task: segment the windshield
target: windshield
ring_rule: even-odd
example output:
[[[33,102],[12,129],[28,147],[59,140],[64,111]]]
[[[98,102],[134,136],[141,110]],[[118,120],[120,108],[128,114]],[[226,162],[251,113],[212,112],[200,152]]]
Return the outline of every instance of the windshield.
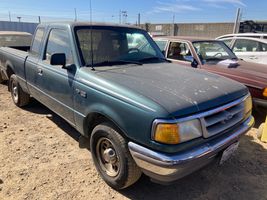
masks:
[[[202,41],[200,42],[193,42],[193,45],[198,55],[202,61],[203,63],[208,62],[215,61],[219,61],[229,59],[237,59],[237,57],[235,55],[223,42],[219,41]]]
[[[75,31],[76,33],[77,41],[83,63],[86,66],[91,66],[92,64],[95,66],[107,65],[107,62],[109,65],[116,64],[125,64],[143,62],[162,62],[164,58],[161,54],[160,50],[150,37],[145,31],[137,29],[132,28],[116,27],[101,27],[95,26],[92,30],[88,27],[76,27]],[[91,38],[93,42],[91,44]]]
[[[167,43],[167,41],[161,40],[155,40],[156,44],[157,44],[161,51],[164,51]]]

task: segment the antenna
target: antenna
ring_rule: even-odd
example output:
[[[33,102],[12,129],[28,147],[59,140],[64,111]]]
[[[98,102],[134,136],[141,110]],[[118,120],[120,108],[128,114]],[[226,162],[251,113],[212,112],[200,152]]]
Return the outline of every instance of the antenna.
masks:
[[[93,45],[93,38],[92,33],[93,35],[93,30],[92,25],[93,27],[92,20],[92,5],[91,0],[90,1],[90,27],[91,25],[90,30],[90,35],[91,39],[90,37],[91,47],[91,69],[94,71],[95,70],[94,65],[94,60]]]

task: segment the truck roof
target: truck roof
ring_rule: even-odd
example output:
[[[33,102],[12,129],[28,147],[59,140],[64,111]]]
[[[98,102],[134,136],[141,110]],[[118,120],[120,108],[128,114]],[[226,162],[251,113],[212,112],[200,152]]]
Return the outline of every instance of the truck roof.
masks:
[[[67,27],[72,26],[70,27],[81,26],[99,26],[116,27],[133,28],[144,30],[139,27],[131,25],[124,25],[113,23],[107,23],[91,22],[72,22],[68,21],[66,22],[48,22],[42,23],[38,26],[56,26]]]
[[[196,41],[214,41],[212,40],[216,41],[214,39],[202,37],[186,36],[154,36],[153,38],[157,40],[157,39],[162,40],[180,40],[193,42]]]

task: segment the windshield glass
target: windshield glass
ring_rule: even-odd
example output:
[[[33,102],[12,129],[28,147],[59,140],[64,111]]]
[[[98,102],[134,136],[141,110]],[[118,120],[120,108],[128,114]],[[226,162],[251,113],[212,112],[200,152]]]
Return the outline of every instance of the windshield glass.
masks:
[[[90,27],[76,27],[75,31],[82,60],[84,65],[89,66],[93,65],[96,66],[107,65],[107,63],[111,64],[122,64],[142,62],[159,62],[164,59],[160,52],[159,48],[157,46],[146,32],[142,30],[132,28],[116,27],[99,27],[95,26],[91,31]],[[91,44],[91,38],[93,42]]]
[[[225,43],[218,41],[203,41],[199,42],[193,42],[193,45],[196,50],[196,51],[203,63],[211,61],[219,61],[229,59],[237,59],[235,55],[225,44]]]
[[[161,51],[164,51],[167,43],[167,41],[159,40],[155,40],[156,44],[157,44]]]

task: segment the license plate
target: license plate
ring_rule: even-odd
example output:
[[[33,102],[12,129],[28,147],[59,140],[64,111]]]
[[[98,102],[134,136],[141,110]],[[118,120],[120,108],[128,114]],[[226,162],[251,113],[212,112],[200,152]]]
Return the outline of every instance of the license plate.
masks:
[[[220,161],[220,165],[221,165],[231,157],[236,151],[239,145],[239,142],[237,142],[231,145],[225,150],[224,150]]]

